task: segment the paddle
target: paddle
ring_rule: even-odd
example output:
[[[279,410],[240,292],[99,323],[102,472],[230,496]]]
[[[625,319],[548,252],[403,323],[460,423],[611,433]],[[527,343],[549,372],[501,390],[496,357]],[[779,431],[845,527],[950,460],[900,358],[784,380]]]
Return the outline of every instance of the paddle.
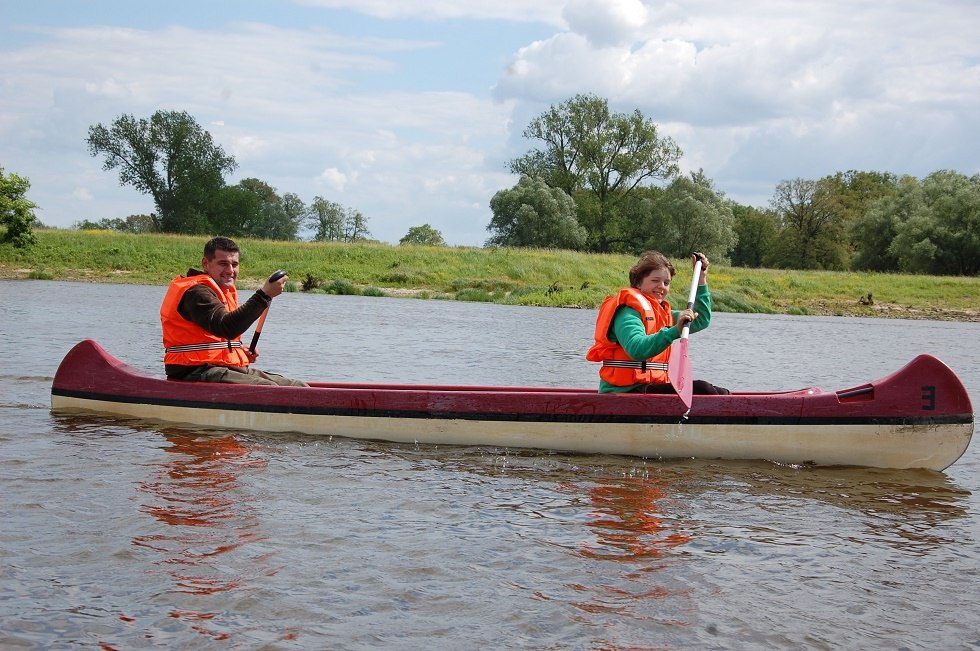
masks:
[[[668,363],[668,373],[671,382],[686,408],[689,412],[692,403],[693,387],[692,368],[688,353],[688,345],[690,322],[686,322],[682,330],[681,338],[672,348]],[[702,263],[699,255],[694,265],[693,275],[688,298],[687,309],[692,309],[698,284]]]
[[[249,347],[249,351],[254,354],[263,326],[269,310],[269,308],[266,308],[260,317],[257,324]],[[269,281],[274,282],[286,275],[285,270],[277,270],[270,276]]]

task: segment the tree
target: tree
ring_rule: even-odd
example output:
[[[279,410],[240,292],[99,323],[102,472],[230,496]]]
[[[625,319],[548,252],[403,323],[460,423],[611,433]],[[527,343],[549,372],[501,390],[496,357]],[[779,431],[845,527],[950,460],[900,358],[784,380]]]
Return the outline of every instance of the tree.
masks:
[[[213,230],[231,237],[246,237],[288,241],[295,240],[306,214],[307,210],[301,199],[293,193],[286,193],[280,197],[274,188],[267,183],[256,178],[245,178],[236,185],[223,187],[212,198],[207,216]]]
[[[289,240],[295,240],[307,214],[307,208],[301,198],[295,193],[287,192],[282,195],[280,204],[282,218],[270,232],[270,239]]]
[[[258,229],[258,225],[263,222],[263,198],[260,193],[252,191],[240,183],[232,186],[225,186],[214,192],[209,207],[207,218],[213,232],[230,237],[242,237]]]
[[[346,208],[338,203],[329,201],[321,197],[317,196],[306,211],[306,225],[314,231],[313,236],[313,241],[339,241],[350,242],[366,239],[370,234],[367,227],[367,218],[361,213],[351,208]]]
[[[658,220],[660,229],[650,229],[648,238],[641,247],[645,249],[655,248],[669,256],[686,258],[696,251],[702,252],[720,263],[728,262],[728,254],[736,240],[734,229],[734,215],[728,202],[714,189],[712,181],[700,170],[691,174],[691,178],[679,177],[670,184],[655,203],[653,210],[666,218]]]
[[[980,175],[968,177],[952,171],[943,170],[932,173],[919,184],[904,184],[896,199],[894,208],[896,216],[895,235],[887,252],[896,259],[901,271],[916,273],[976,275],[980,272]]]
[[[122,115],[108,127],[100,124],[90,127],[87,142],[91,156],[105,155],[104,167],[106,171],[118,168],[121,185],[131,185],[140,191],[151,195],[159,213],[159,230],[164,232],[203,233],[212,229],[205,214],[211,209],[211,197],[224,186],[224,175],[237,168],[236,162],[221,149],[187,112],[157,111],[148,119],[137,119],[129,115]]]
[[[770,249],[778,231],[777,221],[772,212],[762,211],[754,207],[741,205],[733,202],[730,205],[735,221],[734,228],[736,242],[730,253],[731,262],[733,266],[749,267],[757,268],[762,266],[766,254]]]
[[[625,216],[616,206],[626,200],[634,189],[649,181],[672,178],[677,175],[681,150],[669,137],[659,138],[656,125],[636,110],[631,114],[610,113],[607,100],[595,96],[580,94],[534,118],[523,133],[524,137],[544,143],[542,147],[510,162],[510,171],[525,176],[541,178],[548,186],[562,190],[588,209],[579,211],[579,220],[588,232],[591,248],[601,252],[609,251],[620,239],[618,235],[624,228],[615,222]],[[580,199],[579,193],[590,194],[592,201]]]
[[[895,195],[898,184],[898,177],[892,173],[871,172],[851,170],[823,178],[819,183],[826,191],[827,204],[835,214],[841,237],[837,247],[849,260],[845,259],[845,269],[849,261],[851,266],[860,265],[862,256],[859,252],[867,242],[864,238],[870,237],[876,240],[875,234],[863,233],[855,229],[855,225],[866,215],[871,205],[882,197]],[[863,250],[868,253],[866,246]]]
[[[846,266],[848,250],[840,220],[832,202],[831,187],[828,183],[797,178],[793,180],[780,182],[770,203],[780,222],[781,229],[772,252],[766,261],[774,266],[801,269],[842,269]]]
[[[489,202],[493,215],[487,230],[495,233],[486,241],[488,246],[559,248],[578,250],[585,245],[587,235],[585,230],[575,219],[575,201],[560,188],[550,187],[542,179],[523,176],[514,188],[498,191]]]
[[[920,212],[924,200],[918,180],[908,175],[897,182],[895,192],[878,198],[869,204],[863,213],[854,219],[849,228],[850,239],[854,247],[854,254],[852,260],[852,268],[856,269],[883,272],[899,271],[899,260],[892,251],[891,245],[896,236],[899,224],[907,220],[911,214]]]
[[[5,175],[2,167],[0,167],[0,225],[6,229],[0,238],[0,242],[9,242],[18,248],[25,248],[31,246],[38,241],[32,227],[35,220],[34,210],[38,206],[26,198],[26,194],[30,187],[30,183],[28,179],[13,173]]]
[[[359,211],[349,207],[346,211],[346,218],[344,222],[344,242],[353,242],[367,239],[370,235],[367,225],[367,218]]]
[[[86,219],[74,222],[71,227],[78,230],[111,230],[135,234],[156,232],[156,223],[152,215],[144,215],[130,215],[124,219],[120,218],[104,218],[96,222]]]
[[[427,223],[421,226],[416,226],[410,227],[407,233],[399,242],[399,244],[410,244],[432,246],[446,246],[446,243],[440,231],[436,230]]]
[[[344,209],[340,204],[329,201],[317,195],[309,207],[307,215],[307,225],[314,231],[313,236],[314,241],[337,241],[342,239],[343,233]]]

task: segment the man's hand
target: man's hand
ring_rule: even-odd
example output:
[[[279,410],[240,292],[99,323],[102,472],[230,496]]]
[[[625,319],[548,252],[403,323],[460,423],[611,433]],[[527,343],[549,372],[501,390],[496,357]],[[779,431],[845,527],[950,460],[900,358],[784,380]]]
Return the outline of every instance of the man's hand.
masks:
[[[267,295],[271,298],[273,298],[283,293],[285,285],[289,276],[284,274],[276,279],[277,274],[273,274],[270,278],[266,280],[261,289]]]

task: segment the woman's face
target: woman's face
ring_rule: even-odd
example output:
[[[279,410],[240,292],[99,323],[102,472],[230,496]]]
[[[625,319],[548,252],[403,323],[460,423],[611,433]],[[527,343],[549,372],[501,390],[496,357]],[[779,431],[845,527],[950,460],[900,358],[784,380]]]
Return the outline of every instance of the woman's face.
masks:
[[[671,276],[669,270],[665,268],[659,268],[653,270],[642,278],[637,289],[644,293],[652,296],[659,301],[664,301],[668,294],[671,281]]]

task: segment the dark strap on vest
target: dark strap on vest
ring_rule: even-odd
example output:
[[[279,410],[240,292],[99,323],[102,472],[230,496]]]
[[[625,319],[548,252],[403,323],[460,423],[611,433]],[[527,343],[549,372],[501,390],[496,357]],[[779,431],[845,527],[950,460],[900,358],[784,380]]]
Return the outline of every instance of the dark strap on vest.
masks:
[[[242,341],[228,341],[224,342],[212,342],[174,346],[166,349],[165,353],[171,353],[192,352],[206,350],[228,349],[243,348]]]
[[[625,368],[640,369],[641,371],[652,370],[668,371],[668,364],[664,363],[657,363],[645,361],[625,360],[604,360],[601,364],[605,367]]]

